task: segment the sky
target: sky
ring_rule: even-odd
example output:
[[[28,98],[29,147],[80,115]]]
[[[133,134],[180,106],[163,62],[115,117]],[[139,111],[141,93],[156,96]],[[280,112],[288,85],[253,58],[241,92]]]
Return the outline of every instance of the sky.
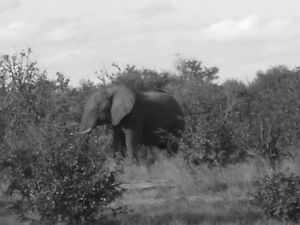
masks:
[[[104,0],[0,0],[0,55],[15,53],[23,49],[31,48],[33,52],[33,58],[38,61],[39,68],[47,70],[50,78],[54,78],[57,71],[61,72],[71,79],[71,83],[77,85],[81,79],[96,79],[95,72],[104,70],[111,71],[115,69],[111,64],[115,63],[123,68],[128,64],[133,64],[142,68],[155,69],[161,71],[173,71],[178,57],[199,60],[206,66],[216,66],[220,69],[219,76],[221,81],[228,79],[236,79],[249,82],[255,77],[257,71],[264,70],[277,65],[286,65],[292,68],[300,65],[300,0],[228,0],[224,1],[218,0]]]

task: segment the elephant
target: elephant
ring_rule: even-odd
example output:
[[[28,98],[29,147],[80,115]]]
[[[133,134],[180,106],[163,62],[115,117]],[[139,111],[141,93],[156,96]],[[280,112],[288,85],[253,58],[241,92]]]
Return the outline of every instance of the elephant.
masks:
[[[176,100],[170,95],[164,92],[151,91],[143,92],[135,92],[124,86],[111,86],[107,87],[101,87],[90,97],[85,106],[80,126],[80,133],[85,134],[90,133],[96,126],[108,124],[112,125],[113,133],[113,149],[124,148],[123,155],[125,157],[124,151],[127,150],[127,155],[131,164],[135,159],[138,164],[137,148],[139,145],[154,146],[161,148],[172,148],[170,151],[176,154],[178,147],[175,140],[170,147],[168,141],[167,134],[171,134],[176,140],[180,137],[185,125],[184,120],[184,114],[182,109]]]

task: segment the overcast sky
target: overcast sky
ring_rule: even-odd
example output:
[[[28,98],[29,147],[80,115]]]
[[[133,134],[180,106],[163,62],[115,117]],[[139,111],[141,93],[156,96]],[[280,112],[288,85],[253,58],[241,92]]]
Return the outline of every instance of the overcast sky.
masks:
[[[235,0],[90,0],[0,0],[0,54],[13,53],[28,47],[32,48],[35,58],[39,63],[39,67],[47,70],[51,78],[59,70],[71,79],[73,84],[77,84],[80,79],[95,78],[94,72],[103,69],[112,70],[112,63],[116,63],[122,67],[127,64],[133,64],[151,69],[172,70],[178,53],[185,58],[196,58],[208,66],[216,66],[221,69],[219,75],[222,80],[229,78],[251,81],[258,70],[264,70],[272,66],[280,64],[291,66],[300,66],[300,0],[253,0],[249,1]]]

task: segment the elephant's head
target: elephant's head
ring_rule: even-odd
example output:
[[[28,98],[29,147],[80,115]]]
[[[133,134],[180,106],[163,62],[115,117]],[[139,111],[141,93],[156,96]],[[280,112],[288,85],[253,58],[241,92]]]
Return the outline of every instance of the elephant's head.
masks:
[[[102,88],[92,95],[86,105],[84,111],[80,127],[80,133],[83,134],[91,132],[93,128],[99,125],[110,123],[115,126],[119,124],[124,117],[131,112],[135,102],[135,95],[132,91],[125,87],[119,86],[115,86],[117,87]]]

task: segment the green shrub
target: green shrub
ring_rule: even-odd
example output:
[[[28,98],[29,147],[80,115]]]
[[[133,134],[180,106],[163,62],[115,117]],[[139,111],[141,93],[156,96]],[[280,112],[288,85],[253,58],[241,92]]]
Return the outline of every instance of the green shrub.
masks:
[[[104,134],[103,130],[99,129],[87,138],[71,134],[77,131],[85,99],[96,87],[91,83],[86,82],[78,89],[69,87],[69,81],[59,72],[56,80],[47,79],[46,73],[39,70],[36,62],[30,60],[30,50],[11,56],[7,55],[0,57],[0,147],[0,175],[5,175],[8,181],[8,188],[6,193],[11,196],[11,209],[22,218],[29,218],[32,211],[38,215],[39,222],[49,221],[53,223],[62,220],[72,223],[81,224],[106,215],[117,213],[119,209],[111,209],[107,206],[117,197],[123,192],[113,174],[104,166],[107,155],[111,150],[109,144],[109,136]]]
[[[254,196],[259,207],[261,207],[264,212],[268,217],[272,217],[280,220],[296,222],[300,221],[300,176],[296,176],[295,174],[286,175],[282,173],[278,173],[271,176],[267,176],[263,177],[256,182],[256,191]]]
[[[173,83],[174,87],[170,87],[172,93],[179,101],[182,105],[185,113],[186,122],[186,126],[181,145],[181,149],[188,161],[193,164],[199,165],[203,164],[214,165],[226,165],[239,162],[246,158],[245,149],[241,144],[239,136],[237,135],[235,122],[231,121],[229,115],[229,98],[223,87],[214,82],[217,78],[218,68],[214,67],[205,67],[201,62],[194,59],[180,59],[177,68],[180,75],[176,83]]]
[[[209,122],[199,116],[198,118],[192,119],[189,117],[186,118],[186,127],[181,140],[180,145],[180,150],[184,155],[186,160],[190,163],[194,165],[199,165],[206,164],[210,166],[225,166],[229,164],[239,163],[237,162],[245,161],[248,156],[245,150],[239,147],[235,142],[232,129],[226,122],[222,121],[217,121]]]
[[[121,70],[111,79],[114,84],[119,85],[124,85],[130,88],[131,90],[139,92],[140,91],[147,91],[151,90],[160,91],[164,91],[165,86],[169,84],[174,78],[168,73],[162,73],[158,72],[155,70],[143,69],[139,69],[134,66],[130,66],[128,64],[125,69],[121,71]]]
[[[119,213],[120,208],[111,209],[107,205],[123,193],[119,183],[116,182],[114,174],[110,172],[103,166],[106,158],[105,151],[106,146],[105,143],[107,140],[100,141],[92,137],[88,138],[70,137],[58,146],[53,145],[53,148],[43,153],[37,153],[33,159],[21,160],[22,166],[11,167],[11,183],[8,189],[8,194],[18,194],[22,200],[14,200],[13,207],[18,206],[19,210],[18,213],[23,219],[28,212],[37,212],[40,216],[39,220],[56,222],[62,220],[68,223],[84,224],[97,218]],[[10,161],[19,161],[15,158]]]

